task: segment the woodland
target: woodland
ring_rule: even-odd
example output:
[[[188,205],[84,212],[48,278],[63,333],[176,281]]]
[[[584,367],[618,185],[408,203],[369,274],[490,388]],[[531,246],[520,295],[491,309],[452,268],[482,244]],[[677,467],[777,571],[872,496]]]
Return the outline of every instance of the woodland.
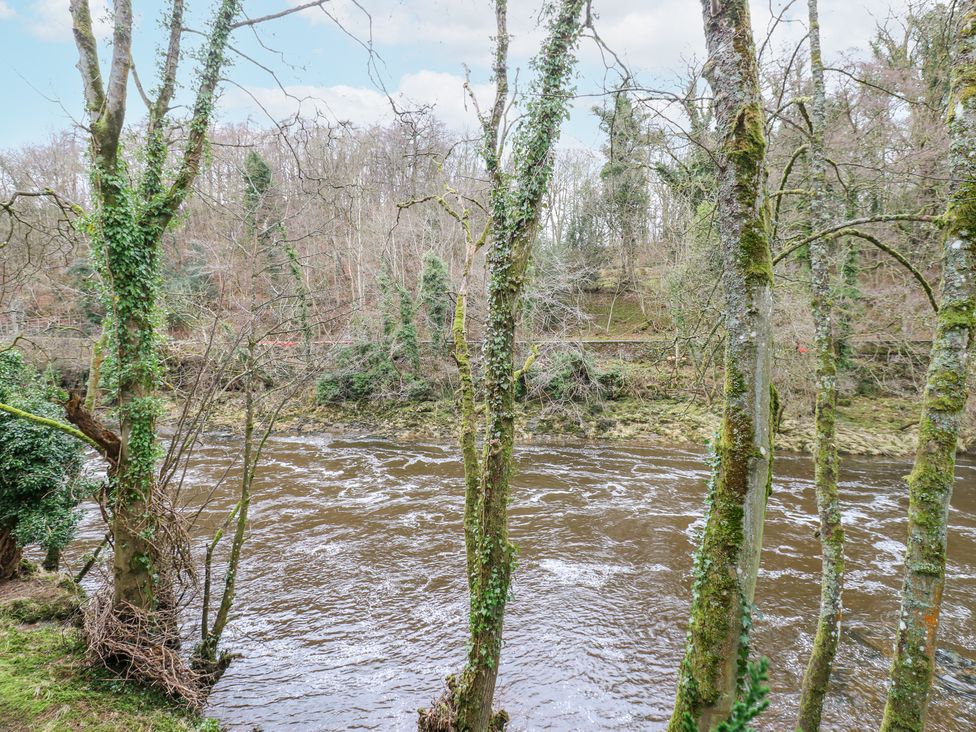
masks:
[[[138,3],[114,0],[104,12],[88,0],[69,0],[81,119],[48,140],[0,149],[0,729],[224,729],[207,700],[244,663],[235,628],[245,627],[256,507],[276,499],[275,467],[282,436],[375,434],[448,445],[461,477],[441,487],[457,499],[456,605],[463,607],[465,643],[454,649],[456,666],[396,727],[424,732],[602,728],[522,718],[502,708],[507,607],[535,601],[517,590],[525,562],[509,532],[520,507],[519,449],[534,444],[695,446],[707,478],[683,566],[681,647],[664,682],[674,692],[667,718],[625,728],[726,732],[784,728],[767,720],[774,710],[797,732],[858,728],[829,716],[848,675],[836,672],[846,636],[845,592],[858,591],[863,572],[849,573],[844,473],[849,456],[885,456],[907,467],[897,491],[898,585],[882,653],[888,670],[874,727],[886,732],[963,729],[930,723],[947,661],[939,639],[943,606],[973,634],[976,595],[950,592],[971,577],[946,565],[952,543],[969,546],[974,528],[953,523],[953,488],[967,500],[975,487],[956,466],[976,441],[970,358],[976,319],[976,0],[911,1],[877,22],[857,51],[828,58],[821,48],[832,18],[817,1],[773,3],[769,27],[755,27],[748,0],[700,0],[706,54],[666,84],[643,78],[601,31],[600,0],[538,2],[542,39],[526,69],[513,64],[508,0],[484,3],[494,31],[482,41],[492,69],[487,93],[468,76],[463,91],[473,125],[465,132],[439,120],[438,110],[388,95],[389,117],[361,126],[317,110],[247,121],[224,120],[221,102],[242,66],[278,73],[238,48],[244,33],[258,38],[293,15],[316,13],[354,39],[370,69],[383,65],[370,36],[358,36],[330,0],[278,3],[166,1],[151,32],[154,66],[136,65]],[[790,632],[809,634],[788,709],[770,689],[780,671],[757,643],[764,530],[781,454],[806,453],[819,597]],[[577,114],[587,115],[601,132],[598,150],[572,146],[560,134]],[[976,657],[971,646],[953,657],[952,677],[976,698]],[[230,445],[228,463],[210,485],[198,470],[218,440]],[[592,90],[579,78],[579,56],[595,53],[605,67],[601,88]],[[221,495],[231,508],[210,525],[201,518]],[[385,0],[361,0],[352,10],[369,19]],[[342,729],[328,722],[287,724],[265,729]],[[783,41],[785,26],[802,24],[799,40]],[[312,463],[307,481],[333,480]],[[317,572],[329,575],[329,555],[321,554]]]

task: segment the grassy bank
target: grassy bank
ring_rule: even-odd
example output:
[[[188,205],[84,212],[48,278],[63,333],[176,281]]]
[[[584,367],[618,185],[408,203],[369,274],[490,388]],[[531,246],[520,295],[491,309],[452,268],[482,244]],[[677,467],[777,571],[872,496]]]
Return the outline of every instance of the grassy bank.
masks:
[[[661,398],[624,398],[587,405],[573,405],[556,409],[537,402],[528,402],[518,405],[517,426],[520,440],[539,438],[576,438],[638,442],[646,444],[682,444],[703,445],[719,424],[720,406],[709,407],[701,401]],[[452,400],[444,398],[426,401],[376,400],[320,405],[311,392],[290,407],[278,427],[283,432],[347,432],[407,439],[455,439],[456,419]],[[839,407],[838,436],[840,451],[844,454],[902,456],[914,453],[917,435],[917,405],[912,399],[893,397],[853,397]],[[813,418],[786,417],[780,424],[776,439],[777,449],[809,453],[813,443]],[[231,403],[217,410],[215,425],[223,429],[237,431],[242,418]],[[964,449],[974,444],[974,435],[971,429],[964,434]]]
[[[155,692],[138,687],[87,667],[84,660],[84,648],[79,631],[71,621],[76,618],[81,594],[68,580],[51,575],[36,575],[0,584],[0,728],[6,732],[73,732],[80,729],[89,732],[219,732],[220,726],[213,720],[206,720]]]

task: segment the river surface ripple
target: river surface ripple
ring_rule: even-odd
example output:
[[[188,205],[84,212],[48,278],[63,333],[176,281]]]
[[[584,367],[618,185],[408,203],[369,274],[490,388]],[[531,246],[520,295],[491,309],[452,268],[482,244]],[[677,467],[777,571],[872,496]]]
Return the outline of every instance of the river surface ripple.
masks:
[[[225,639],[227,648],[242,654],[215,688],[208,711],[234,730],[415,730],[415,711],[442,691],[444,676],[461,669],[466,633],[466,596],[462,526],[463,484],[456,446],[317,435],[272,438],[254,489],[250,533],[238,582],[238,601]],[[576,445],[528,445],[517,448],[510,525],[521,554],[508,609],[496,702],[512,715],[512,730],[663,730],[670,712],[687,619],[692,550],[701,527],[706,469],[701,452],[592,443]],[[906,460],[843,458],[841,494],[848,555],[844,633],[824,719],[824,730],[848,732],[878,729],[897,610],[906,528]],[[820,560],[811,461],[803,456],[777,456],[758,586],[753,650],[771,658],[771,706],[757,726],[761,731],[791,730],[818,612]],[[972,661],[976,656],[976,462],[960,460],[950,522],[949,558],[939,645]],[[944,668],[932,700],[928,731],[976,730],[976,688],[954,666]],[[191,503],[206,493],[240,447],[234,438],[213,435],[195,457],[187,478]],[[199,546],[235,504],[233,480],[220,487],[195,532]],[[90,509],[82,526],[82,545],[97,541],[104,529]]]

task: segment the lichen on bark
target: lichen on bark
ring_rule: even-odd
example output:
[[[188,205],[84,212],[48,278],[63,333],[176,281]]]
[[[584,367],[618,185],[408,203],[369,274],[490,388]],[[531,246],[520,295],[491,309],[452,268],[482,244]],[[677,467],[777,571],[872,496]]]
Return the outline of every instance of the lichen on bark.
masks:
[[[881,727],[882,732],[921,732],[924,728],[932,676],[945,573],[948,512],[954,478],[955,458],[962,417],[968,395],[968,370],[976,318],[976,257],[973,250],[976,233],[976,2],[966,0],[958,5],[958,27],[953,56],[948,122],[950,141],[950,195],[943,221],[944,237],[940,303],[922,407],[922,414],[914,466],[908,479],[909,501],[907,547],[898,628],[886,705]]]
[[[748,4],[745,0],[702,1],[709,58],[704,71],[714,94],[715,118],[721,142],[718,152],[718,222],[724,266],[723,279],[726,300],[725,399],[721,432],[715,444],[716,462],[705,529],[697,552],[687,644],[680,670],[676,703],[669,730],[680,730],[688,714],[702,731],[727,718],[738,692],[748,654],[749,615],[755,591],[766,502],[771,478],[772,444],[771,415],[771,346],[772,264],[765,185],[765,139],[763,110]]]
[[[800,732],[815,732],[820,729],[822,710],[839,639],[842,608],[844,536],[837,492],[838,456],[836,437],[837,363],[833,329],[833,305],[831,291],[831,255],[833,238],[814,239],[809,245],[816,360],[816,388],[814,450],[814,479],[822,553],[821,597],[818,621],[811,654],[802,682],[797,727]],[[814,231],[824,230],[830,223],[825,149],[826,101],[817,0],[808,0],[810,60],[813,90],[811,100],[811,130],[808,154],[812,195],[810,199],[810,223]]]

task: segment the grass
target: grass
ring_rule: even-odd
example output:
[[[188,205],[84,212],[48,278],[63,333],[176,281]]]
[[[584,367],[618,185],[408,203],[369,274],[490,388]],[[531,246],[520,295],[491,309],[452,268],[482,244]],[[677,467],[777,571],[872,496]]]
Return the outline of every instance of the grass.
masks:
[[[0,728],[8,732],[73,732],[80,729],[90,732],[219,732],[220,728],[215,720],[206,720],[174,703],[159,693],[136,686],[87,667],[84,661],[84,648],[78,629],[50,623],[20,625],[9,619],[0,619]]]
[[[0,584],[0,620],[6,620],[22,623],[32,623],[55,620],[59,621],[76,620],[80,615],[80,607],[84,597],[84,592],[74,581],[65,575],[45,572],[27,562],[22,562],[23,573],[20,578]]]
[[[601,338],[624,338],[647,337],[647,333],[643,331],[648,322],[648,317],[642,313],[636,297],[630,294],[623,294],[615,299],[612,294],[589,294],[584,300],[583,304],[587,314],[593,319],[586,337]],[[610,321],[608,330],[608,317]]]

